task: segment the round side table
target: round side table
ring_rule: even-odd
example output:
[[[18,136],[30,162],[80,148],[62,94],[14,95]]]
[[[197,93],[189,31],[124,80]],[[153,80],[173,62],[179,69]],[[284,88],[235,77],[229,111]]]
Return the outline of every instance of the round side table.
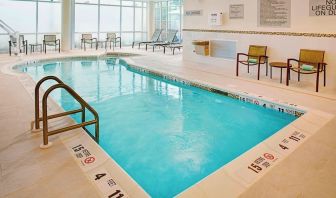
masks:
[[[287,63],[285,62],[271,62],[270,65],[270,77],[272,80],[272,69],[273,67],[278,68],[280,68],[281,72],[280,70],[280,83],[282,83],[282,71],[283,69],[287,69]],[[289,74],[289,79],[290,77],[290,72]],[[292,65],[289,66],[292,67]]]

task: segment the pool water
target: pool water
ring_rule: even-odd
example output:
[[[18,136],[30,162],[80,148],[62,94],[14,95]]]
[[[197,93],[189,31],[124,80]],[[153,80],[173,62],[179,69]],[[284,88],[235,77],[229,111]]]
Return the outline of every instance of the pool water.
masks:
[[[51,63],[43,63],[21,68],[25,72],[32,76],[37,81],[47,75],[56,75],[82,96],[100,115],[100,145],[150,196],[159,198],[172,197],[178,194],[269,137],[296,119],[296,117],[213,93],[194,87],[172,82],[150,75],[130,70],[124,63],[120,64],[114,59],[103,59],[99,60],[67,60]],[[69,110],[80,106],[64,91],[58,90],[52,96],[64,109]],[[80,120],[80,115],[73,118]],[[88,115],[87,119],[93,116]],[[90,131],[94,132],[92,127]]]

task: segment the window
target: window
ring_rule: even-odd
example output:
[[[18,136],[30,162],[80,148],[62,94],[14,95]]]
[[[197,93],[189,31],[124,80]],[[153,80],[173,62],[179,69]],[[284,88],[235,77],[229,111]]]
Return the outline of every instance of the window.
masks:
[[[119,32],[120,30],[120,7],[118,6],[101,6],[100,11],[100,31],[103,32]]]
[[[94,33],[99,40],[105,40],[106,34],[108,32],[116,32],[119,37],[120,34],[123,45],[130,45],[135,40],[145,40],[147,37],[147,4],[141,1],[127,0],[76,0],[75,5],[75,33],[76,31],[75,37],[76,47],[79,47],[81,34],[85,32],[89,32]]]
[[[170,0],[172,1],[168,1],[156,2],[154,8],[155,6],[155,17],[154,21],[155,29],[163,29],[163,33],[161,37],[163,37],[160,39],[165,39],[167,30],[178,30],[177,38],[178,40],[182,40],[181,28],[182,26],[182,4],[182,0]]]
[[[61,31],[61,0],[0,0],[0,19],[2,20],[12,28],[25,36],[25,40],[28,40],[28,43],[36,43],[34,42],[42,43],[44,33],[45,34],[54,34],[59,35]],[[4,52],[8,50],[8,45],[9,37],[7,33],[1,29],[0,32],[0,51]]]

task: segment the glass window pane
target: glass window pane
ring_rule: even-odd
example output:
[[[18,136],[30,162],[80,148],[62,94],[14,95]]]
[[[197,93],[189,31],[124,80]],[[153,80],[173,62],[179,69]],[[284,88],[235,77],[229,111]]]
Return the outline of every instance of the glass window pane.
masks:
[[[142,7],[142,2],[134,2],[135,6],[138,7]]]
[[[145,8],[143,8],[143,30],[141,31],[147,31],[147,9]]]
[[[133,42],[133,33],[122,33],[121,36],[122,41],[122,45],[131,45]]]
[[[119,32],[120,30],[120,7],[118,6],[101,6],[100,15],[100,31],[102,32],[115,31]]]
[[[101,5],[102,4],[111,5],[120,5],[120,0],[100,0]]]
[[[92,5],[76,4],[75,9],[75,32],[97,32],[98,30],[98,6],[96,5]]]
[[[135,20],[135,31],[142,31],[142,20],[143,22],[142,17],[142,8],[135,8],[135,17],[136,15]]]
[[[132,7],[122,7],[122,31],[133,31],[134,19],[133,21],[134,17],[133,17],[134,15],[134,8]]]
[[[138,41],[143,41],[142,37],[142,33],[135,33],[135,39],[133,40]]]
[[[134,2],[132,1],[122,1],[122,5],[125,6],[133,6],[134,4]]]
[[[36,32],[36,2],[23,1],[19,1],[1,0],[0,3],[0,19],[4,21],[6,23],[16,31],[18,31],[22,33],[31,33]]]
[[[79,3],[87,3],[94,4],[98,4],[98,0],[77,0],[74,2]]]
[[[39,2],[38,13],[38,31],[43,33],[52,32],[56,33],[57,32],[61,32],[61,4],[59,3],[53,3]]]

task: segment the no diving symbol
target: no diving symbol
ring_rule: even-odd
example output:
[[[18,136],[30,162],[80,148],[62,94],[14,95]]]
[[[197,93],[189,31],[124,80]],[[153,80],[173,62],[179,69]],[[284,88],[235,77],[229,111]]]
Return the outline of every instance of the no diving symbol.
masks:
[[[87,157],[84,161],[84,163],[89,164],[93,163],[95,160],[95,158],[93,157]]]
[[[266,153],[265,152],[264,157],[269,160],[273,160],[274,158],[274,156],[272,154]]]

